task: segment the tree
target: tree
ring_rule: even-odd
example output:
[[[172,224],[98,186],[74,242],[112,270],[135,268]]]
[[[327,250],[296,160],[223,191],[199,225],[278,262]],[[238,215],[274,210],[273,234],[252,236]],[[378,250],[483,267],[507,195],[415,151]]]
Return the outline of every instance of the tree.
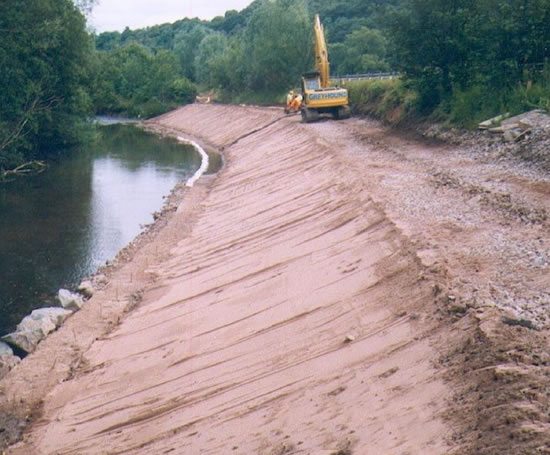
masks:
[[[87,91],[90,80],[89,59],[91,52],[91,41],[86,31],[85,18],[71,0],[32,0],[24,4],[19,0],[4,0],[0,5],[0,29],[2,33],[0,44],[0,117],[0,169],[12,166],[28,159],[45,158],[67,146],[76,143],[82,136],[82,126],[91,106]]]
[[[235,10],[228,10],[223,17],[217,17],[212,20],[210,25],[214,30],[226,33],[227,35],[232,34],[245,27],[247,19],[245,15],[241,14]]]
[[[219,33],[211,33],[202,40],[198,49],[195,61],[195,72],[197,81],[211,87],[216,87],[216,77],[221,69],[219,65],[222,57],[228,46],[226,35]]]
[[[455,92],[468,90],[475,86],[478,92],[504,93],[529,79],[537,79],[533,68],[542,68],[550,53],[550,0],[460,0],[449,2],[442,0],[405,0],[400,11],[391,15],[390,26],[393,47],[392,52],[401,69],[418,89],[421,97],[421,107],[429,110],[450,99]]]
[[[386,60],[387,46],[386,40],[381,32],[378,30],[361,27],[348,35],[343,43],[338,43],[331,47],[331,52],[331,61],[336,72],[342,74],[363,73],[373,71],[387,71],[389,66]]]
[[[450,3],[443,0],[406,0],[402,9],[392,17],[390,28],[390,34],[393,38],[395,58],[399,63],[399,69],[416,82],[421,96],[421,108],[425,110],[431,110],[451,94],[455,75],[458,79],[463,72],[454,73],[453,69],[458,69],[463,63],[467,55],[467,44],[468,38],[465,34],[465,26],[473,0],[460,0]]]
[[[98,0],[75,0],[75,2],[76,6],[80,9],[82,13],[86,15],[90,14],[94,6],[97,4]]]
[[[296,84],[302,73],[312,66],[312,27],[306,4],[301,1],[277,0],[264,2],[254,11],[244,34],[244,46],[246,58],[245,65],[247,77],[247,85],[249,89],[272,92],[281,92]]]
[[[136,116],[148,117],[160,114],[180,104],[192,102],[196,95],[196,88],[190,81],[181,75],[178,59],[174,53],[166,50],[160,50],[154,53],[143,46],[134,42],[109,52],[98,52],[96,72],[97,76],[94,93],[94,105],[97,112],[106,113],[118,113],[123,112]]]
[[[222,88],[223,92],[239,95],[248,90],[246,83],[246,66],[245,68],[246,58],[243,44],[242,37],[239,35],[228,39],[227,44],[222,52],[216,55],[211,65],[211,87]]]
[[[206,27],[201,25],[193,25],[191,28],[182,30],[178,32],[174,39],[174,51],[178,58],[182,72],[189,80],[196,80],[195,67],[195,62],[200,45],[207,35],[211,34],[213,32]]]
[[[528,79],[537,79],[537,70],[540,76],[544,62],[550,58],[550,0],[509,0],[505,2],[498,2],[494,0],[486,0],[475,4],[466,26],[469,39],[468,71],[482,77],[475,77],[473,81],[477,83],[482,79],[483,83],[495,87],[509,86]]]

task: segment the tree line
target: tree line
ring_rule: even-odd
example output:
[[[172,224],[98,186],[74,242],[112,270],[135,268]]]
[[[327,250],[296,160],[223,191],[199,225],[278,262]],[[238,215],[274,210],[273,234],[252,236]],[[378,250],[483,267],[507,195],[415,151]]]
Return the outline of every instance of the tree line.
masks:
[[[321,15],[328,39],[333,74],[394,70],[404,74],[401,83],[414,93],[414,109],[422,115],[462,113],[466,117],[473,110],[498,111],[513,106],[543,107],[550,105],[550,0],[459,0],[451,2],[440,0],[256,0],[241,11],[230,11],[210,21],[187,19],[142,29],[94,34],[87,31],[85,13],[93,6],[94,0],[10,0],[3,0],[0,9],[0,171],[32,159],[47,158],[82,139],[87,118],[95,113],[124,113],[134,116],[149,117],[193,100],[198,92],[215,91],[222,100],[272,102],[297,85],[301,74],[313,67],[312,16],[317,13]]]
[[[451,2],[440,0],[405,0],[399,9],[393,10],[386,19],[387,36],[391,36],[393,58],[396,66],[419,94],[419,110],[423,113],[429,113],[439,108],[454,110],[463,109],[462,117],[480,112],[487,114],[502,112],[509,109],[550,107],[550,0],[458,0]]]
[[[387,41],[380,28],[380,19],[389,8],[398,4],[398,0],[389,0],[381,4],[375,0],[324,1],[320,0],[256,0],[241,12],[231,11],[210,21],[202,21],[195,19],[184,19],[171,24],[164,24],[142,29],[103,33],[96,37],[97,52],[111,54],[130,45],[138,45],[151,52],[169,52],[178,59],[181,73],[190,81],[203,89],[217,90],[228,99],[246,99],[271,100],[298,83],[301,74],[313,67],[312,33],[312,15],[320,13],[326,26],[331,49],[333,71],[339,74],[357,72],[380,71],[391,69],[387,57]]]

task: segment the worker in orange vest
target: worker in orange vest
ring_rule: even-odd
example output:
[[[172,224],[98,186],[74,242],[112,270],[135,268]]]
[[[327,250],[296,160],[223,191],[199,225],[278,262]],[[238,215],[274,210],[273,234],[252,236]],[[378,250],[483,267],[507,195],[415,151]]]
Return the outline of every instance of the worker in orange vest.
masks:
[[[303,101],[303,99],[302,95],[291,90],[288,94],[287,97],[287,102],[285,110],[286,113],[294,113],[299,112]]]

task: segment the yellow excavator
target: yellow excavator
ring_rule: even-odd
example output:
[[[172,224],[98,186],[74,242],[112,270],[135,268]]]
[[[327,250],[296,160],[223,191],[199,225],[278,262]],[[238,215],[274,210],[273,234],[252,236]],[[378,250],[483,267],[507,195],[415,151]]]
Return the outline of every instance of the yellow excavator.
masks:
[[[303,121],[307,123],[315,121],[319,119],[320,115],[325,113],[332,114],[335,119],[345,119],[350,117],[351,113],[349,105],[348,91],[344,88],[334,87],[330,86],[330,66],[326,41],[323,27],[321,23],[319,15],[316,15],[314,21],[314,40],[315,62],[316,71],[304,74],[301,81],[303,98],[301,106],[301,113]]]

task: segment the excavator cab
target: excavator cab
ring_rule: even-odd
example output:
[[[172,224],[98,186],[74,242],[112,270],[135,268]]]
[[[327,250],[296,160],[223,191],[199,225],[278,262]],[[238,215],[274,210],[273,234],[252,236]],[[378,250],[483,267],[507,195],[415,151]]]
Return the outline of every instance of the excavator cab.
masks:
[[[321,90],[320,72],[310,72],[312,73],[307,73],[303,75],[302,80],[302,92],[305,93],[308,91]]]

